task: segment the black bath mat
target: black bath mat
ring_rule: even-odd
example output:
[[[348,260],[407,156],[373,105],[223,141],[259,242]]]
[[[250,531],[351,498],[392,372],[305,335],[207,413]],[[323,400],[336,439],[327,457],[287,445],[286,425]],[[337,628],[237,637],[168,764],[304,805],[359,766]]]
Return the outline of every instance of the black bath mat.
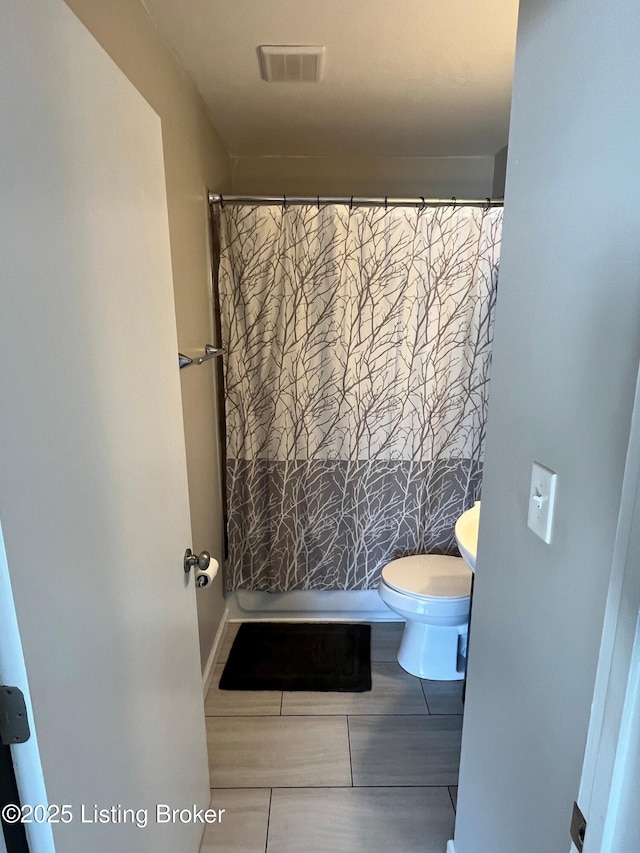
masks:
[[[370,625],[335,623],[284,623],[254,622],[241,625],[230,652],[219,686],[222,690],[261,690],[363,692],[371,690],[370,644],[371,630]]]

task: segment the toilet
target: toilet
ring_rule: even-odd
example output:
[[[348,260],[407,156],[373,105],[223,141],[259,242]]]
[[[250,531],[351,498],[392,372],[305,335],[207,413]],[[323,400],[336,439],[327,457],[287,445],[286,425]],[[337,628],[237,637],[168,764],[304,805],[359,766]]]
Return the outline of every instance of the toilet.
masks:
[[[393,611],[404,619],[406,623],[397,657],[398,662],[407,672],[425,679],[450,681],[463,679],[466,656],[472,573],[462,558],[437,555],[419,555],[400,558],[392,561],[383,568],[378,591],[383,602]]]

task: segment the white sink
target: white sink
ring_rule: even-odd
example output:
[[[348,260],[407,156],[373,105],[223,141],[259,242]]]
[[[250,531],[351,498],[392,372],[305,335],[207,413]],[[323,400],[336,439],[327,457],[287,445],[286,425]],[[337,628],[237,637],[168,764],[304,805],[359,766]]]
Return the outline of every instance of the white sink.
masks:
[[[480,510],[481,502],[477,501],[474,506],[459,517],[455,525],[455,535],[459,550],[462,557],[471,570],[475,572],[478,536]]]

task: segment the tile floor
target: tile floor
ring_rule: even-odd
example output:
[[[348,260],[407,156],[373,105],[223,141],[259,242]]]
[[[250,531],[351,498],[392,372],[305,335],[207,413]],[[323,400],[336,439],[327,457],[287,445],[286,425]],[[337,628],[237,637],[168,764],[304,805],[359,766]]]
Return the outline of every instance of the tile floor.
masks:
[[[213,807],[226,810],[221,823],[207,826],[200,853],[416,853],[445,853],[447,840],[453,836],[462,717],[461,682],[423,681],[404,672],[395,658],[403,627],[401,623],[372,623],[372,691],[363,694],[219,691],[218,683],[239,624],[229,625],[205,708]]]

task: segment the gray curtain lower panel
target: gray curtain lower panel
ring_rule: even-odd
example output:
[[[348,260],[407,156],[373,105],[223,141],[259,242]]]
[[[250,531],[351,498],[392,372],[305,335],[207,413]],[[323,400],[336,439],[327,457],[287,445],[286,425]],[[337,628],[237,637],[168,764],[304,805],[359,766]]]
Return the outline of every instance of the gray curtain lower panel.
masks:
[[[304,589],[327,590],[359,590],[376,588],[382,567],[393,558],[421,553],[457,554],[454,533],[455,520],[479,498],[481,466],[476,460],[456,459],[429,463],[404,461],[304,461],[274,462],[261,459],[249,461],[231,459],[227,465],[229,559],[226,575],[226,590],[245,589],[279,592]]]

